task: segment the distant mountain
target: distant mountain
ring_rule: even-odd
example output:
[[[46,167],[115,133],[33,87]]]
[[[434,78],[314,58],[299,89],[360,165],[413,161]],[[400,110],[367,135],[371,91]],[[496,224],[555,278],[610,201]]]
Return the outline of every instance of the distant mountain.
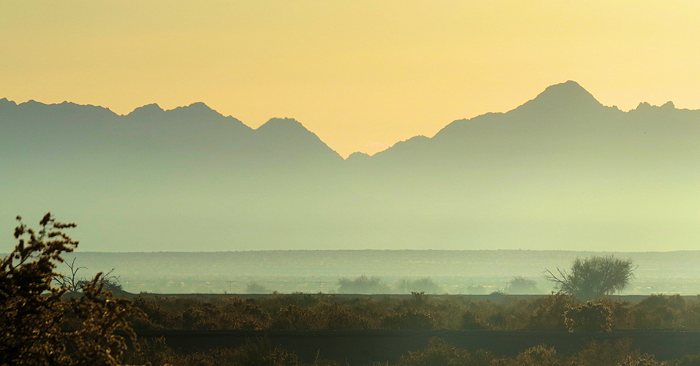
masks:
[[[252,156],[261,155],[286,160],[290,158],[318,160],[339,160],[339,156],[299,123],[289,119],[272,119],[257,130],[252,129],[233,117],[225,117],[202,103],[198,103],[165,111],[155,104],[145,105],[124,116],[117,115],[107,109],[90,106],[81,106],[70,103],[48,105],[32,101],[18,105],[6,100],[0,106],[0,117],[2,132],[1,140],[6,151],[22,151],[29,155],[49,152],[60,157],[70,151],[78,158],[94,153],[131,158],[130,153],[145,158],[153,155],[185,158],[220,159],[224,161],[248,159]]]
[[[336,152],[331,149],[314,134],[310,132],[297,121],[293,119],[283,118],[275,118],[266,122],[255,131],[257,139],[257,143],[258,149],[276,159],[294,157],[302,159],[332,161],[339,161],[343,159]]]
[[[550,86],[535,98],[506,113],[492,113],[450,123],[433,137],[417,136],[372,156],[357,152],[345,160],[294,119],[273,119],[254,130],[233,117],[221,115],[201,102],[167,111],[154,104],[143,106],[126,115],[118,115],[106,108],[65,103],[49,105],[33,101],[19,104],[0,98],[0,227],[9,229],[16,214],[39,216],[46,209],[81,224],[80,235],[87,249],[111,251],[138,250],[199,250],[379,248],[485,249],[500,248],[596,250],[638,250],[693,249],[700,240],[700,169],[700,111],[678,109],[670,102],[658,107],[643,103],[629,113],[603,105],[575,81]]]

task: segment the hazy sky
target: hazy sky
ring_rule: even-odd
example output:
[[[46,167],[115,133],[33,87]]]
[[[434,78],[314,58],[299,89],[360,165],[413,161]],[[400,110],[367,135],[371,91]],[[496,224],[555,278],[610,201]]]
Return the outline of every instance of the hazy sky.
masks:
[[[200,101],[255,128],[271,117],[295,117],[344,156],[357,150],[373,153],[416,134],[432,135],[450,121],[487,112],[509,110],[535,95],[548,85],[570,79],[577,80],[604,104],[633,109],[640,100],[658,104],[672,99],[678,107],[700,108],[698,89],[700,82],[700,1],[421,1],[399,0],[346,1],[264,0],[230,1],[0,1],[0,96],[19,101],[34,99],[46,102],[70,101],[107,106],[121,114],[152,101],[168,108]]]

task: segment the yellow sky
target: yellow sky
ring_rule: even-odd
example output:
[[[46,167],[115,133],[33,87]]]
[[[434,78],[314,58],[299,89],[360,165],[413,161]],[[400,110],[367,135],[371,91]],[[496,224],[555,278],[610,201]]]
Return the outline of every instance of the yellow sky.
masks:
[[[0,1],[0,96],[19,101],[34,99],[46,102],[72,101],[106,106],[121,114],[153,101],[168,109],[200,100],[226,115],[233,115],[255,128],[271,117],[294,117],[344,156],[358,150],[372,153],[416,134],[432,135],[450,121],[492,111],[507,111],[532,97],[548,85],[570,79],[578,81],[603,103],[628,109],[645,100],[657,105],[672,99],[678,107],[700,108],[700,1],[492,1],[333,0],[161,1]]]

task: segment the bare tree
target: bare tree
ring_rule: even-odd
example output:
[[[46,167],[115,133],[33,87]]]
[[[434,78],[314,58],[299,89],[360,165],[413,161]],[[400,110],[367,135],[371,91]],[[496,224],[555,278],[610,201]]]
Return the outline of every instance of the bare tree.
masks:
[[[76,259],[74,257],[70,263],[64,262],[65,266],[69,269],[69,274],[59,274],[54,277],[54,281],[61,287],[65,289],[70,292],[78,292],[81,288],[81,284],[86,280],[79,280],[77,276],[78,272],[82,269],[86,269],[86,267],[76,267],[75,263]]]

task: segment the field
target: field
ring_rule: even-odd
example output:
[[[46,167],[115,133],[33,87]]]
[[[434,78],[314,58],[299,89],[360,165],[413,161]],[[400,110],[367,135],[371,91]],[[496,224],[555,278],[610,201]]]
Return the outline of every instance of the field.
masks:
[[[493,295],[485,296],[435,295],[368,295],[280,294],[247,296],[227,295],[139,295],[132,298],[135,305],[147,315],[134,323],[150,358],[169,357],[186,365],[198,356],[203,364],[216,364],[229,357],[235,365],[244,350],[260,355],[283,352],[294,359],[277,364],[337,364],[366,365],[375,364],[432,365],[414,358],[455,357],[455,365],[506,365],[514,364],[525,365],[617,365],[620,357],[647,357],[677,365],[698,365],[697,353],[700,348],[700,301],[697,297],[663,296],[638,297],[616,296],[596,302],[607,316],[597,318],[570,312],[587,304],[562,295],[528,296]],[[549,363],[523,363],[523,353],[553,351]],[[465,361],[478,353],[486,359],[485,363],[472,363]],[[632,363],[636,365],[657,365],[657,363]],[[592,353],[602,353],[598,358],[592,358]]]
[[[126,361],[136,364],[148,362],[182,365],[491,365],[662,365],[685,366],[700,365],[700,271],[694,264],[700,260],[700,252],[605,253],[553,251],[262,251],[206,253],[72,253],[84,274],[112,270],[126,292],[119,294],[131,300],[140,314],[131,319],[141,343],[141,352],[132,352]],[[545,269],[568,268],[574,259],[593,255],[611,255],[632,260],[635,265],[633,283],[621,294],[586,303],[564,295],[554,295],[553,285],[545,279]],[[535,286],[521,293],[514,292],[509,283],[515,276],[534,281]]]

